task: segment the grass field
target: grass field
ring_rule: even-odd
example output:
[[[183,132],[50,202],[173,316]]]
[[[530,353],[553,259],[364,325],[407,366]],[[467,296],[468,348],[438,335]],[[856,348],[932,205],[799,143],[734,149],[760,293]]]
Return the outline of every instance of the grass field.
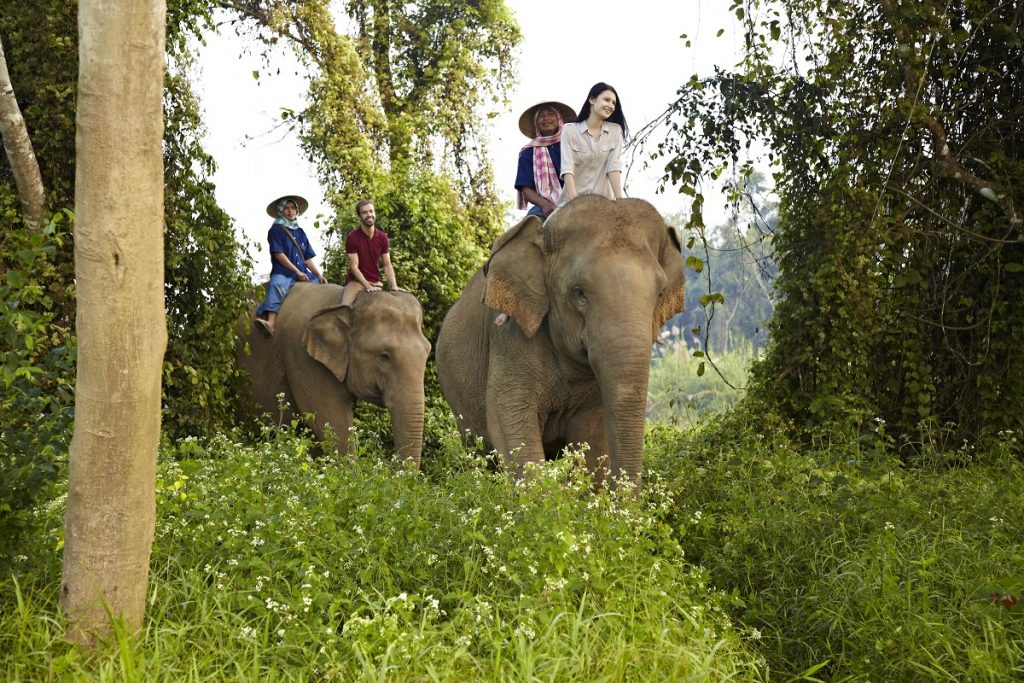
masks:
[[[385,463],[365,446],[355,460],[310,459],[310,442],[285,430],[253,447],[224,437],[164,446],[158,476],[158,521],[145,626],[140,634],[117,633],[117,646],[88,657],[63,642],[58,602],[63,503],[60,490],[37,513],[38,531],[0,582],[0,671],[6,681],[87,680],[117,681],[320,680],[440,681],[1003,680],[1024,677],[1024,618],[1019,602],[1024,586],[1020,529],[1024,527],[1024,472],[1008,438],[1006,450],[976,455],[973,466],[905,469],[883,453],[846,445],[807,452],[770,435],[752,435],[733,419],[683,431],[664,426],[649,429],[644,492],[592,493],[578,455],[539,468],[522,484],[488,472],[481,455],[463,450],[453,429],[435,434],[421,474]]]

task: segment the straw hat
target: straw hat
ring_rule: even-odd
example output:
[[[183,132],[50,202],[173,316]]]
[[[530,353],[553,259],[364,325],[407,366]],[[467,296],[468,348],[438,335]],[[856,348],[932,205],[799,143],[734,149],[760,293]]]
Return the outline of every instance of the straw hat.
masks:
[[[524,111],[519,120],[519,128],[523,134],[532,139],[537,136],[534,119],[538,109],[545,107],[549,107],[554,109],[560,113],[564,122],[568,122],[575,121],[577,114],[571,107],[563,103],[552,100],[546,100],[533,105]]]
[[[274,200],[267,206],[266,211],[269,216],[273,218],[278,218],[277,205],[288,198],[295,202],[297,209],[297,214],[301,215],[308,209],[309,203],[306,199],[299,195],[292,194],[281,196]]]

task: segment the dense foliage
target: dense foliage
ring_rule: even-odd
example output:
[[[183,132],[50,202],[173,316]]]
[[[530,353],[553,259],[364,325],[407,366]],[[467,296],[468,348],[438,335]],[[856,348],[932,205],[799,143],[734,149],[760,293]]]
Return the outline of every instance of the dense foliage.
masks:
[[[335,210],[335,222],[327,228],[328,241],[339,246],[328,257],[328,278],[336,279],[347,266],[342,248],[344,235],[357,226],[353,206],[362,198],[375,200],[379,226],[390,235],[400,285],[413,291],[424,305],[430,338],[472,272],[482,264],[487,248],[504,226],[483,139],[487,108],[504,100],[504,86],[513,78],[513,50],[521,38],[518,27],[502,0],[466,3],[435,0],[413,3],[354,0],[341,3],[347,22],[332,12],[329,0],[226,0],[223,4],[240,30],[269,44],[287,40],[308,70],[308,106],[301,112],[282,111],[282,117],[297,127],[304,150],[313,163]]]
[[[48,536],[19,559],[18,585],[0,578],[0,599],[15,607],[0,614],[0,668],[14,679],[69,678],[184,680],[238,679],[395,680],[685,680],[759,679],[759,661],[724,617],[721,594],[708,590],[703,571],[687,562],[664,519],[672,507],[664,489],[651,485],[643,496],[593,495],[579,456],[546,466],[521,485],[487,472],[479,457],[463,451],[450,420],[442,434],[444,445],[432,453],[427,476],[386,465],[364,451],[356,461],[309,460],[310,442],[281,433],[252,449],[223,438],[184,441],[164,449],[158,474],[158,519],[147,626],[137,639],[124,634],[117,656],[88,659],[60,642],[60,620],[50,617],[59,574],[53,548],[60,545],[62,498],[41,511]]]
[[[28,230],[21,216],[12,171],[5,155],[0,154],[0,334],[3,362],[0,384],[0,568],[6,567],[29,523],[32,507],[56,476],[65,456],[72,422],[75,340],[72,331],[74,316],[73,260],[71,212],[58,212],[44,230]],[[32,140],[51,207],[70,207],[73,190],[74,122],[75,89],[66,77],[44,78],[49,73],[77,75],[76,16],[73,4],[42,1],[26,8],[0,3],[0,34],[4,42],[9,74]]]
[[[231,219],[214,201],[214,186],[209,180],[214,171],[214,161],[201,147],[202,126],[199,106],[187,84],[187,68],[169,75],[165,98],[165,125],[173,134],[166,136],[164,148],[166,229],[165,236],[165,299],[168,327],[168,342],[163,371],[164,411],[163,430],[173,437],[208,434],[230,425],[234,421],[237,389],[233,350],[235,325],[247,302],[252,264],[247,252],[235,237]]]
[[[58,278],[61,247],[69,242],[67,214],[59,213],[48,227],[39,231],[6,231],[0,235],[0,254],[4,273],[0,281],[0,348],[4,349],[0,369],[0,573],[20,546],[35,504],[46,488],[56,477],[60,466],[65,460],[73,417],[73,388],[75,339],[66,323],[61,321],[59,303],[54,300],[52,285]],[[16,226],[20,221],[14,195],[0,195],[0,214],[0,220]]]
[[[136,637],[120,631],[118,648],[90,658],[65,644],[56,605],[64,496],[48,500],[36,510],[44,532],[24,543],[11,573],[0,580],[0,666],[14,680],[59,678],[186,680],[232,679],[517,680],[533,679],[768,680],[1007,680],[1019,677],[1024,654],[1021,554],[1016,538],[1024,508],[1024,471],[1011,452],[1015,434],[1005,434],[1005,447],[982,451],[965,447],[960,456],[975,466],[948,470],[943,453],[931,452],[936,467],[905,468],[887,449],[883,427],[875,444],[859,441],[799,449],[777,432],[756,434],[740,414],[687,433],[658,426],[647,433],[647,488],[641,496],[594,495],[576,456],[544,465],[522,485],[486,471],[478,453],[463,451],[448,414],[432,413],[422,475],[381,462],[373,435],[356,434],[357,460],[308,459],[313,443],[284,431],[264,434],[259,446],[245,446],[223,436],[164,445],[158,473],[159,515],[146,628]]]
[[[1024,428],[1021,400],[1024,395],[1024,262],[1021,136],[1024,129],[1024,8],[1018,3],[930,0],[916,3],[759,0],[731,5],[745,32],[746,57],[738,67],[703,80],[695,77],[681,89],[669,119],[676,134],[659,151],[668,158],[667,177],[694,194],[701,178],[715,177],[726,167],[752,168],[742,155],[757,140],[769,146],[780,203],[780,229],[774,244],[780,267],[771,351],[757,369],[753,398],[764,413],[774,413],[805,435],[870,434],[875,420],[883,420],[905,456],[912,459],[924,443],[952,451],[965,441],[999,440],[1000,431]],[[702,197],[697,193],[691,225],[701,226]]]
[[[0,539],[16,545],[13,516],[23,521],[30,504],[61,467],[70,435],[75,341],[72,333],[75,314],[72,213],[74,200],[75,104],[78,71],[76,3],[48,0],[36,3],[0,3],[0,33],[4,40],[9,71],[40,166],[55,224],[42,232],[27,231],[17,211],[16,191],[6,157],[0,156],[0,249],[4,314],[0,318],[0,334],[6,340],[0,426],[5,460],[0,496]],[[183,0],[171,3],[168,40],[172,66],[165,91],[165,253],[166,299],[169,340],[164,369],[164,429],[175,436],[208,433],[230,422],[233,367],[232,324],[244,304],[249,265],[228,218],[213,202],[212,161],[202,150],[199,111],[190,89],[183,36],[204,25],[203,9]],[[118,207],[111,207],[111,220],[116,220]]]
[[[1003,433],[1000,442],[986,450],[963,446],[956,458],[974,463],[970,468],[948,468],[946,454],[926,450],[926,466],[906,468],[897,458],[883,426],[878,426],[873,440],[823,443],[817,449],[797,446],[778,431],[756,432],[762,424],[737,413],[685,433],[660,428],[649,433],[647,464],[676,496],[671,522],[688,558],[706,568],[716,589],[734,595],[731,614],[757,637],[757,648],[780,681],[816,668],[815,680],[934,681],[1017,680],[1024,674],[1024,558],[1018,538],[1024,521],[1024,469],[1015,454],[1021,433]]]

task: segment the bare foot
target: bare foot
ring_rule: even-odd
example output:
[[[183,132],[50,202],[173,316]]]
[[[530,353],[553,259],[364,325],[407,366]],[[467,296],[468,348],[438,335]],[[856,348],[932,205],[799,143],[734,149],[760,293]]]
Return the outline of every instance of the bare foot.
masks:
[[[494,322],[495,326],[502,326],[508,321],[509,317],[506,313],[499,313]]]

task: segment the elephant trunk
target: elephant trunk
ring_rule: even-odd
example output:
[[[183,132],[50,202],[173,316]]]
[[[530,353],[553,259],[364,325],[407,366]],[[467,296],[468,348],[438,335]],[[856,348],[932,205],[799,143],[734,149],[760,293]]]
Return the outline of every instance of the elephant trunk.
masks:
[[[592,350],[591,357],[605,360],[594,363],[594,369],[601,391],[610,460],[608,464],[612,477],[627,476],[639,486],[641,482],[643,463],[643,447],[650,359],[650,340],[645,336],[634,339],[618,340],[602,348]]]
[[[399,402],[387,404],[391,414],[395,448],[396,453],[402,462],[410,458],[419,469],[422,449],[424,418],[424,403],[422,389],[417,397]]]

